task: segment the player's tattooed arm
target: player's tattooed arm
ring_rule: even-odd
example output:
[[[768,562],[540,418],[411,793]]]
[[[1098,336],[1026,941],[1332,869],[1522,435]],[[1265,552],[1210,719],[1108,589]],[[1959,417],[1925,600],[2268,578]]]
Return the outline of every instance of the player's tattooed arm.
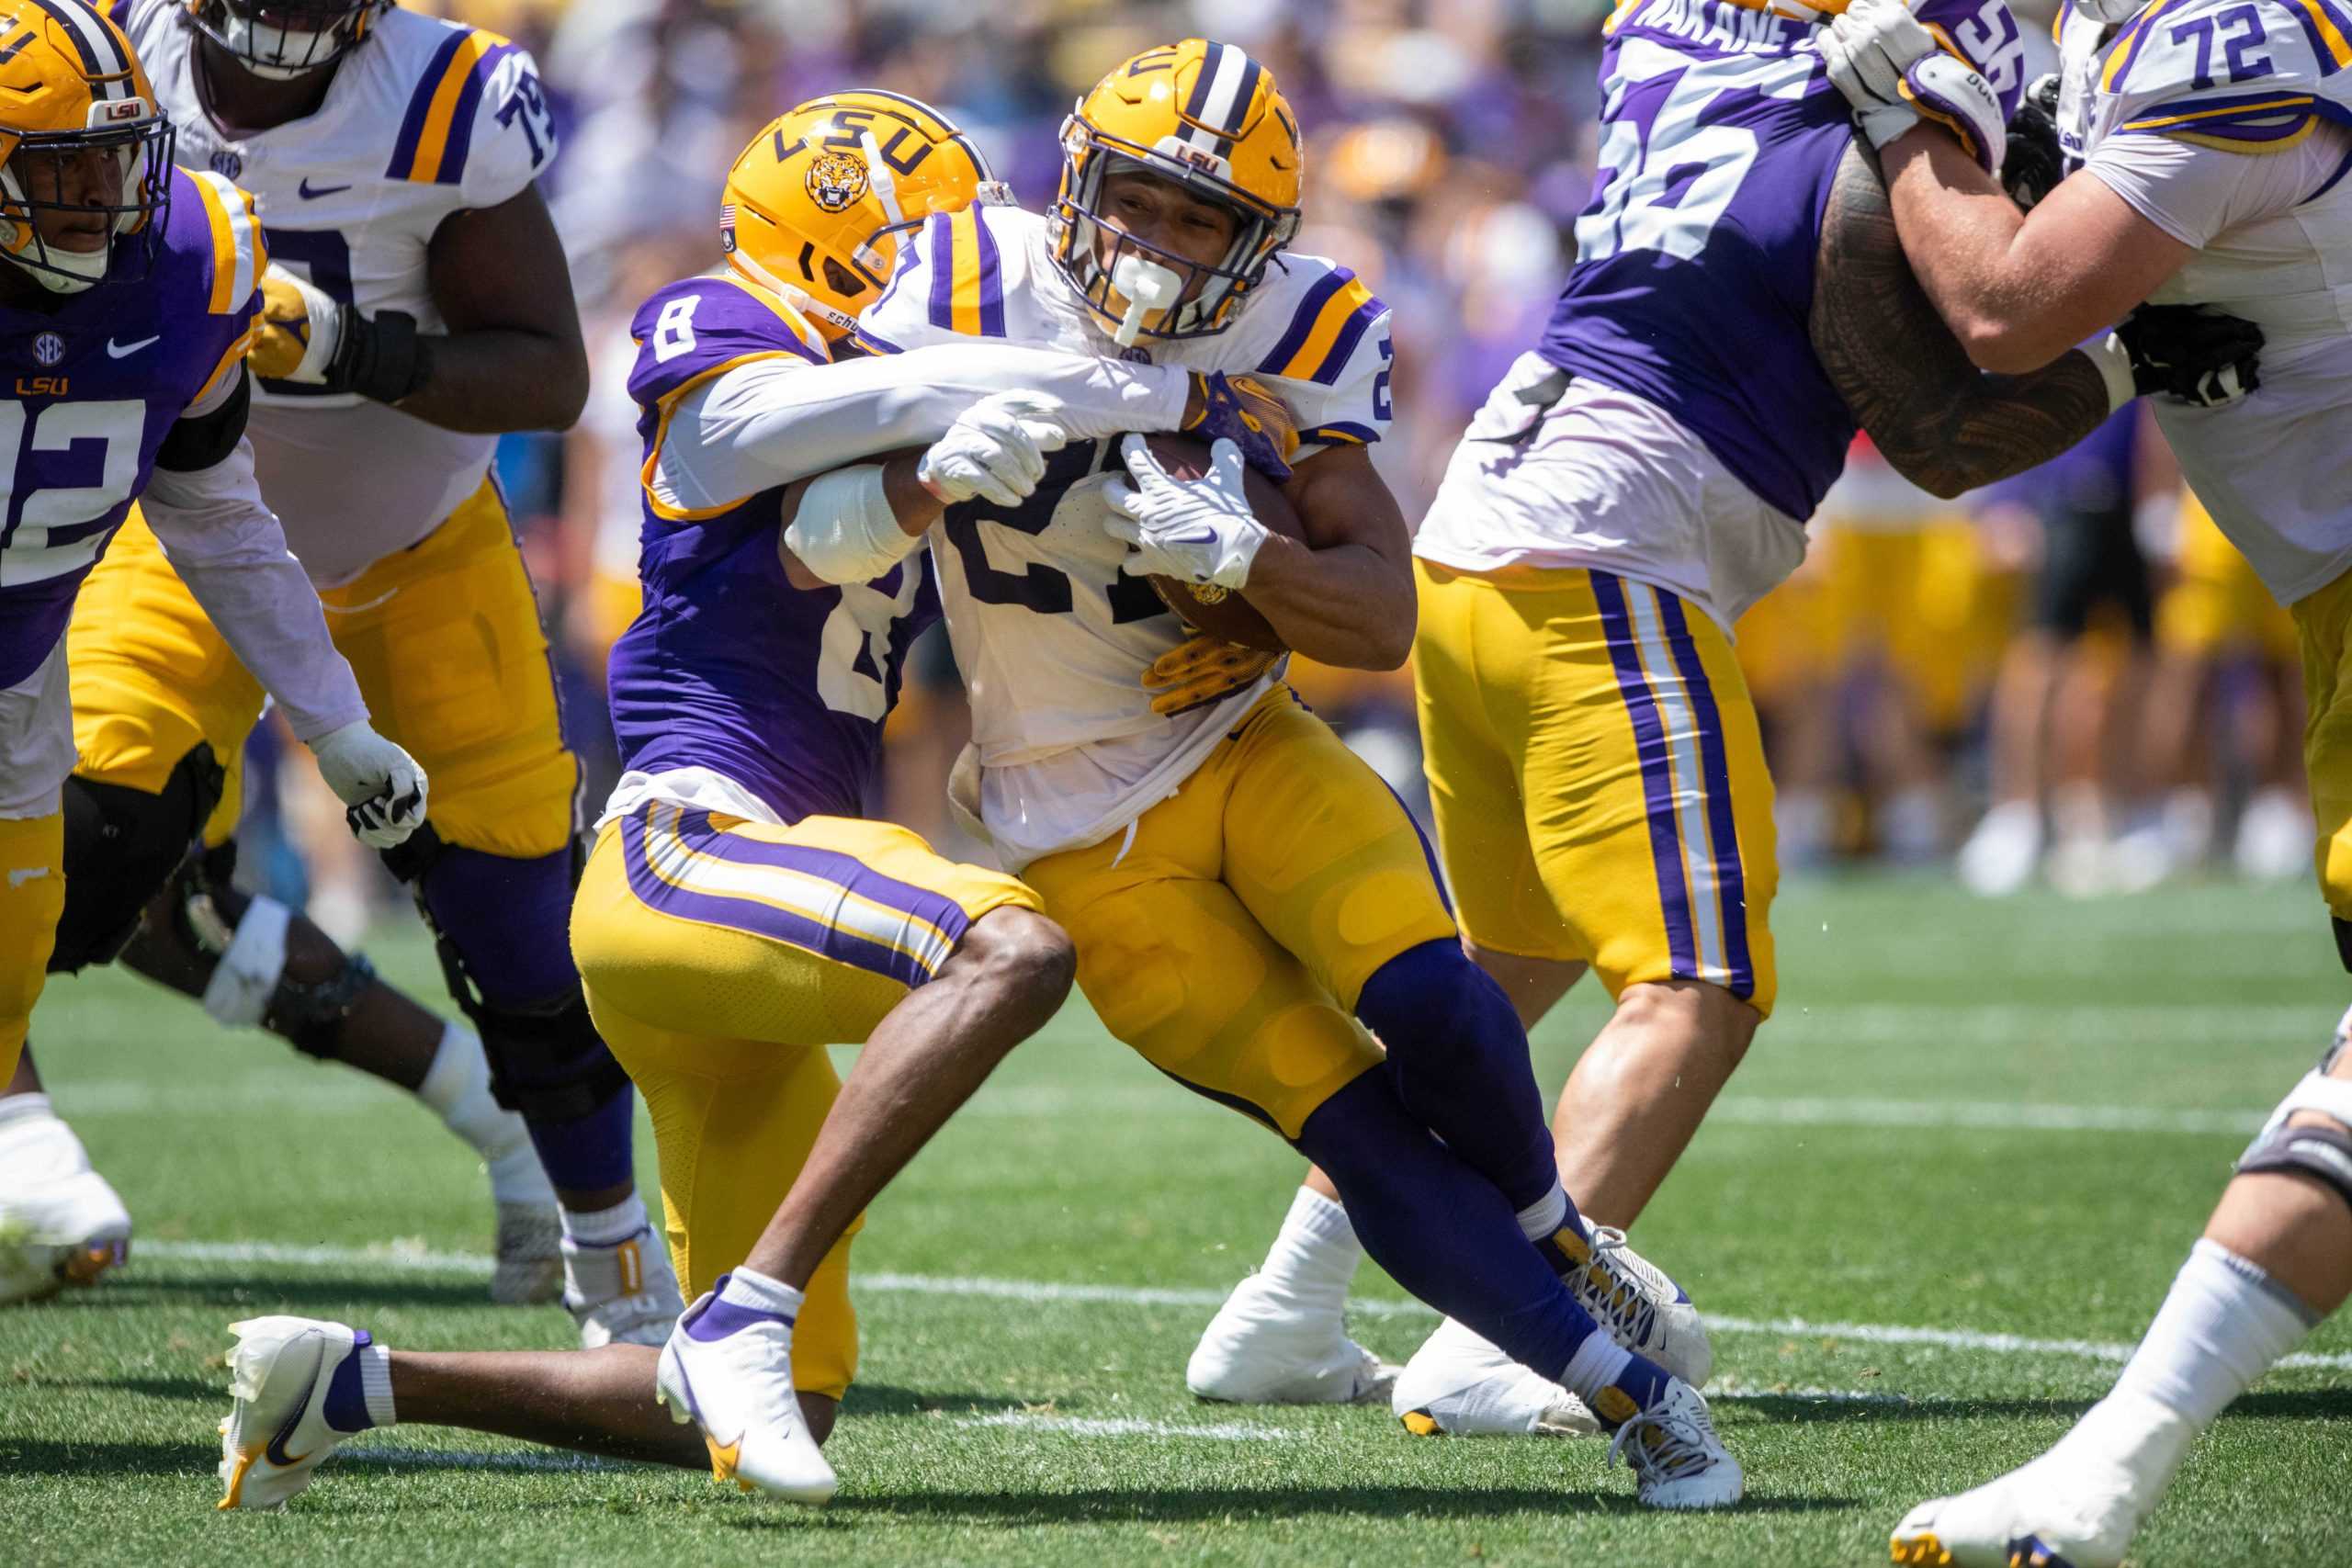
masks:
[[[1863,428],[1897,472],[1938,496],[1952,497],[2044,462],[2079,442],[2109,416],[2111,398],[2102,372],[2086,355],[2071,351],[2040,370],[2012,377],[1979,372],[1920,287],[1901,247],[1887,191],[1872,158],[1858,145],[1849,148],[1837,172],[1822,226],[1810,331],[1816,355]]]
[[[588,390],[588,368],[571,284],[560,243],[537,187],[528,187],[504,203],[452,214],[437,228],[427,248],[428,283],[435,304],[447,324],[447,335],[419,336],[418,382],[394,406],[427,423],[456,431],[486,434],[568,427],[577,421]]]

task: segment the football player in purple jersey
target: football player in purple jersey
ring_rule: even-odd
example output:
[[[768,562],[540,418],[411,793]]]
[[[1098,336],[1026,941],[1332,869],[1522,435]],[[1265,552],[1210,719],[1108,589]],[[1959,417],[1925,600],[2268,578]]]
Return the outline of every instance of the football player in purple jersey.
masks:
[[[223,1507],[271,1507],[300,1491],[340,1440],[393,1419],[459,1427],[691,1467],[795,1501],[823,1502],[836,1480],[819,1450],[857,1366],[848,1257],[865,1206],[1012,1047],[1054,1014],[1071,985],[1072,950],[1027,887],[1001,872],[947,862],[904,828],[865,818],[907,646],[941,614],[922,538],[947,502],[980,496],[1016,505],[1045,473],[1045,453],[1072,436],[1200,426],[1230,391],[1188,372],[999,344],[938,347],[883,361],[834,356],[859,304],[888,284],[912,224],[1002,195],[974,147],[930,108],[890,93],[862,90],[802,104],[753,138],[729,174],[720,219],[726,266],[661,288],[638,310],[630,390],[643,412],[642,611],[613,649],[608,683],[624,765],[573,908],[572,938],[596,1021],[647,1099],[661,1149],[673,1258],[695,1302],[667,1345],[537,1353],[395,1354],[345,1325],[275,1315],[234,1325],[233,1413],[223,1427]],[[1255,678],[1248,664],[1204,678],[1203,701]],[[823,1049],[831,1042],[865,1043],[845,1083]],[[808,477],[861,457],[870,462],[842,479]]]
[[[0,328],[12,384],[0,402],[0,463],[8,502],[0,518],[0,1089],[17,1080],[18,1060],[67,900],[68,777],[74,764],[65,631],[80,587],[135,507],[232,652],[282,706],[368,844],[393,848],[425,819],[425,775],[407,753],[375,732],[351,668],[330,642],[320,604],[258,490],[245,429],[250,389],[244,360],[254,332],[266,248],[250,197],[222,176],[173,166],[174,130],[124,33],[85,0],[0,0],[0,58],[9,62],[9,90],[0,114]],[[118,1261],[129,1231],[90,1222],[113,1198],[37,1091],[0,1099],[0,1303],[46,1293]]]
[[[1814,47],[1819,17],[1790,0],[1623,0],[1607,22],[1599,169],[1552,321],[1474,419],[1417,539],[1420,619],[1414,662],[1436,827],[1467,949],[1504,987],[1531,1027],[1589,971],[1617,1004],[1564,1088],[1554,1121],[1561,1176],[1643,1299],[1625,1303],[1627,1343],[1697,1382],[1712,1364],[1702,1323],[1683,1292],[1623,1243],[1771,1010],[1777,982],[1768,916],[1777,880],[1770,791],[1755,712],[1730,646],[1730,626],[1803,558],[1805,520],[1835,478],[1858,425],[1905,478],[1951,497],[2064,451],[2138,392],[2164,384],[2155,362],[2177,355],[2105,339],[2022,376],[1980,374],[1909,276],[1876,163]],[[1497,1433],[1590,1429],[1579,1404],[1457,1324],[1446,1324],[1396,1382],[1394,1407],[1414,1430]],[[1290,1348],[1334,1339],[1340,1302],[1328,1284],[1277,1299],[1247,1281],[1203,1348],[1274,1387]],[[2004,0],[1921,0],[1918,14],[1990,81],[2004,107],[2016,104],[2023,49]],[[1282,1279],[1343,1279],[1316,1260],[1353,1244],[1325,1206],[1300,1199],[1274,1247]],[[2004,126],[1996,112],[1973,142],[1984,167],[2001,167]],[[2250,353],[2242,336],[2202,346],[2224,360]]]

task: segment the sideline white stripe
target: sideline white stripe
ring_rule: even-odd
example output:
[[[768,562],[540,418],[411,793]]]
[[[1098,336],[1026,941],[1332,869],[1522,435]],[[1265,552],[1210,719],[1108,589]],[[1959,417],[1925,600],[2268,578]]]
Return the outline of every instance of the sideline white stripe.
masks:
[[[1978,1330],[1815,1321],[1792,1317],[1762,1320],[1710,1314],[1704,1320],[1710,1333],[1749,1334],[1984,1352],[1999,1355],[2054,1355],[2118,1362],[2128,1359],[2134,1347],[2120,1342],[2038,1337]],[[852,1276],[858,1290],[876,1292],[973,1297],[1029,1303],[1060,1302],[1214,1309],[1224,1303],[1227,1291],[1197,1288],[1154,1288],[859,1271]],[[133,1242],[133,1265],[142,1258],[224,1263],[254,1262],[330,1267],[368,1266],[390,1271],[489,1273],[493,1260],[483,1255],[436,1252],[397,1244],[379,1248],[298,1247],[269,1243]],[[1432,1310],[1412,1301],[1357,1297],[1349,1303],[1349,1312],[1363,1316],[1434,1316]],[[2352,1353],[2296,1353],[2275,1364],[2283,1369],[2352,1370]]]

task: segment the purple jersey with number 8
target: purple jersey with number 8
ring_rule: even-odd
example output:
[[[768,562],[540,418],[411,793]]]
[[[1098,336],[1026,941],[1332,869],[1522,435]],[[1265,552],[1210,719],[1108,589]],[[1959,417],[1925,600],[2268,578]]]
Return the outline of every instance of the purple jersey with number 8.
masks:
[[[1808,517],[1841,468],[1856,422],[1815,355],[1808,329],[1820,224],[1838,164],[1852,137],[1851,115],[1812,45],[1817,24],[1724,0],[1623,0],[1608,23],[1600,141],[1593,196],[1575,226],[1577,256],[1537,352],[1561,368],[1646,399],[1672,413],[1759,498],[1795,519]],[[1992,81],[2007,114],[2021,90],[2022,39],[2004,0],[1916,0],[1918,17]]]

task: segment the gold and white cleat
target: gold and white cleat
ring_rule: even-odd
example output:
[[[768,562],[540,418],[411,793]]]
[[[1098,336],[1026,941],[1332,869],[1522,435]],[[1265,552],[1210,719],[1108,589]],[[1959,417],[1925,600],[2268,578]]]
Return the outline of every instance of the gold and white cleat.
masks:
[[[361,1356],[373,1342],[366,1332],[334,1322],[274,1314],[235,1323],[230,1328],[237,1341],[230,1355],[233,1410],[220,1425],[222,1456],[218,1471],[225,1491],[216,1506],[222,1510],[278,1508],[307,1487],[319,1464],[343,1441],[371,1425],[364,1412],[371,1393],[389,1409],[389,1371],[380,1354]],[[348,1385],[339,1397],[361,1403],[347,1429],[332,1424],[327,1414],[338,1375],[349,1363]]]
[[[1610,1458],[1613,1461],[1622,1457],[1637,1476],[1637,1498],[1644,1506],[1668,1510],[1698,1510],[1730,1506],[1744,1495],[1744,1472],[1716,1436],[1706,1403],[1697,1391],[1679,1379],[1672,1379],[1657,1404],[1629,1414],[1611,1438]],[[1630,1406],[1632,1402],[1618,1390],[1604,1389],[1601,1399],[1615,1395]]]
[[[1630,1248],[1623,1230],[1594,1224],[1587,1236],[1566,1225],[1539,1245],[1577,1302],[1620,1346],[1645,1358],[1694,1388],[1702,1387],[1712,1371],[1713,1348],[1696,1307],[1674,1280]]]
[[[1446,1319],[1413,1356],[1396,1381],[1391,1407],[1408,1431],[1419,1436],[1567,1436],[1598,1433],[1600,1424],[1588,1406],[1571,1392],[1514,1361],[1498,1348],[1456,1320]]]
[[[712,1464],[713,1482],[817,1506],[831,1501],[839,1484],[803,1419],[790,1374],[790,1324],[771,1314],[744,1312],[706,1292],[678,1321],[659,1359],[656,1397],[678,1425],[693,1420],[702,1432]],[[736,1317],[718,1337],[696,1337],[697,1326],[707,1332]]]
[[[578,1324],[582,1348],[597,1348],[615,1342],[660,1347],[667,1342],[684,1306],[676,1277],[662,1237],[649,1225],[616,1247],[587,1246],[566,1236],[560,1242],[565,1280],[562,1301]]]
[[[2150,1436],[2154,1474],[2144,1479],[2086,1441],[2082,1426],[2044,1456],[1971,1491],[1919,1505],[1905,1516],[1890,1538],[1892,1562],[1908,1568],[2118,1568],[2192,1434],[2176,1416],[2152,1410],[2135,1427]]]

